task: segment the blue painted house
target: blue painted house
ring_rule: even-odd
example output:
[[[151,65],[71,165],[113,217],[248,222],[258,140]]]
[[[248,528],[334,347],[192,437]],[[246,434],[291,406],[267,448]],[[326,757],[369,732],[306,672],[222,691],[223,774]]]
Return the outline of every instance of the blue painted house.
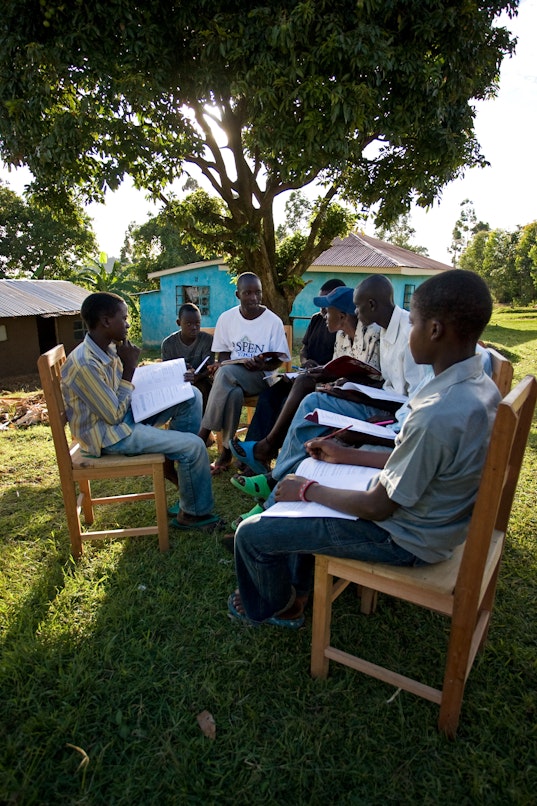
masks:
[[[303,277],[307,284],[295,300],[291,314],[295,339],[300,340],[304,333],[311,315],[317,311],[312,301],[326,280],[337,276],[352,288],[363,279],[372,274],[384,274],[393,282],[395,303],[408,309],[413,290],[426,279],[453,267],[430,258],[360,233],[353,233],[342,239],[338,238],[312,264]],[[143,343],[145,347],[158,347],[163,339],[176,329],[177,309],[186,301],[194,302],[202,312],[202,327],[214,327],[220,314],[236,304],[235,285],[224,262],[216,260],[199,262],[150,274],[149,279],[159,278],[161,289],[140,294],[140,306]]]

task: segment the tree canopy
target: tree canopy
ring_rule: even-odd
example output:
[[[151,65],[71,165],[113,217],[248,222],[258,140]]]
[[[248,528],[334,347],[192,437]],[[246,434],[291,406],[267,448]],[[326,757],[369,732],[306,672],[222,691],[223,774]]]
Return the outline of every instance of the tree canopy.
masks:
[[[0,278],[71,279],[81,263],[97,251],[96,241],[89,217],[84,213],[82,207],[74,203],[64,206],[61,210],[49,208],[38,203],[31,195],[24,199],[0,182]]]
[[[481,228],[477,230],[460,255],[459,268],[476,272],[485,279],[495,300],[502,303],[529,304],[537,299],[537,220],[511,232],[501,229],[490,230]]]
[[[428,206],[443,186],[469,165],[486,164],[473,132],[473,99],[485,99],[495,92],[502,58],[515,48],[507,29],[495,24],[500,13],[515,14],[518,0],[358,0],[331,2],[280,0],[266,4],[208,0],[141,3],[137,0],[75,0],[4,0],[0,33],[0,155],[7,164],[29,166],[40,189],[51,193],[59,204],[69,188],[80,185],[89,198],[98,199],[130,173],[137,185],[168,204],[170,182],[199,172],[212,192],[196,191],[187,202],[174,202],[175,221],[196,247],[229,256],[237,268],[258,272],[268,304],[285,317],[309,265],[337,234],[346,234],[354,219],[339,200],[365,208],[378,204],[379,224],[386,224],[408,210],[412,201]],[[274,202],[280,194],[305,187],[315,181],[322,190],[312,209],[309,231],[303,239],[283,240],[281,257],[274,224]]]

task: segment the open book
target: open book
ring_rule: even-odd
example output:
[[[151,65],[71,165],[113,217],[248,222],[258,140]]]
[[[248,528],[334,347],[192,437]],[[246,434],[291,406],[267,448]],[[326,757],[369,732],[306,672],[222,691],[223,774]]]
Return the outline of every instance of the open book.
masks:
[[[136,367],[132,381],[134,388],[131,400],[131,406],[135,422],[140,422],[170,407],[193,397],[194,393],[191,383],[183,381],[186,370],[186,364],[183,358],[168,360]]]
[[[325,384],[323,387],[317,386],[317,391],[337,397],[355,403],[363,404],[377,408],[384,411],[395,412],[408,400],[407,396],[403,395],[381,388],[350,382],[346,382],[341,385],[331,384]]]
[[[396,436],[396,432],[388,425],[380,425],[342,415],[340,414],[317,408],[303,417],[305,420],[329,427],[342,428],[350,426],[349,430],[355,432],[370,436],[393,441]]]
[[[282,361],[287,360],[287,356],[281,353],[275,352],[264,352],[266,353],[261,353],[254,356],[249,356],[241,358],[233,359],[228,359],[221,362],[220,361],[221,365],[240,364],[253,358],[262,357],[264,362],[268,363],[275,359],[278,359]]]
[[[381,372],[375,367],[354,357],[347,355],[333,359],[323,366],[323,374],[338,378],[342,377],[347,378],[357,378],[372,382],[380,382],[381,378]]]
[[[380,472],[377,468],[349,465],[327,463],[308,457],[300,463],[295,474],[317,481],[326,486],[336,489],[344,489],[361,491],[366,490],[371,479],[375,477]],[[270,507],[262,513],[261,517],[334,517],[352,520],[357,520],[356,516],[350,515],[314,502],[279,502]]]

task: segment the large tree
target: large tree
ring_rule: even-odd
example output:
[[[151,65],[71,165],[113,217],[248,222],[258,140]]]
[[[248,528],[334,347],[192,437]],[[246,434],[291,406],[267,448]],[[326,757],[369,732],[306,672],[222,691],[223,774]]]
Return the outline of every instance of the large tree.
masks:
[[[24,199],[0,182],[0,278],[72,279],[78,268],[90,255],[95,254],[97,247],[90,219],[79,204],[73,202],[65,205],[60,209],[51,209],[30,195]]]
[[[142,3],[138,0],[3,0],[0,33],[0,155],[8,164],[28,164],[40,186],[61,200],[64,189],[78,183],[94,199],[117,187],[126,173],[166,204],[169,183],[197,169],[214,195],[197,191],[186,204],[175,203],[176,221],[198,247],[230,256],[236,268],[255,270],[262,279],[266,302],[286,317],[309,263],[353,222],[337,199],[367,208],[376,204],[381,225],[408,211],[412,201],[428,206],[444,184],[457,176],[464,167],[485,162],[473,133],[474,101],[495,93],[502,57],[514,49],[507,29],[494,25],[500,12],[516,13],[517,0],[343,0],[336,2],[282,0],[261,4],[207,0]],[[315,183],[322,189],[313,209],[308,235],[297,245],[284,240],[283,258],[278,256],[273,210],[278,195]]]

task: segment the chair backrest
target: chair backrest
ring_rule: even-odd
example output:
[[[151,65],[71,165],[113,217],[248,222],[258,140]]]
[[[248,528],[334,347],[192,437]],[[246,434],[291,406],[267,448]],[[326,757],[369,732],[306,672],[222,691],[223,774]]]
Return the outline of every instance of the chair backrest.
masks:
[[[513,367],[510,361],[493,348],[486,349],[490,356],[492,365],[492,379],[496,384],[502,396],[505,397],[511,389],[513,377]]]
[[[482,579],[492,541],[497,538],[497,550],[500,554],[508,524],[519,475],[535,408],[537,395],[537,381],[529,374],[499,403],[485,464],[464,548],[455,590],[454,617],[457,609],[463,619],[476,603],[480,594],[480,587],[475,582]]]
[[[65,472],[70,476],[72,467],[70,449],[65,429],[67,422],[64,400],[61,389],[61,368],[66,359],[64,346],[60,344],[40,356],[37,363],[41,382],[47,406],[48,414],[61,479],[63,483]]]

